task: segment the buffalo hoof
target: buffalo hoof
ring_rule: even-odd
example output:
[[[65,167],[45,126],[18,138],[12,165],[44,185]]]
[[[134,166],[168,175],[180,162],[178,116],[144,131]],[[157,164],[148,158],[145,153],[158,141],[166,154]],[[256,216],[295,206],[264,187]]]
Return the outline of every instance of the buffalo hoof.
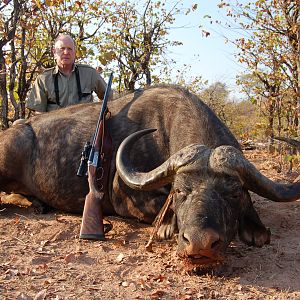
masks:
[[[29,200],[32,204],[33,209],[36,214],[45,214],[49,213],[54,210],[53,209],[52,207],[46,204],[38,199],[34,197],[28,197]]]

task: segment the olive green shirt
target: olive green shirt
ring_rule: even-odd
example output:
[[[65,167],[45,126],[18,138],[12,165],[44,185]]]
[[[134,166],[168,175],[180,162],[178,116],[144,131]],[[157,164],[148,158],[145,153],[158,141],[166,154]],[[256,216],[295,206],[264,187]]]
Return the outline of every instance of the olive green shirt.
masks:
[[[38,76],[33,85],[26,105],[28,109],[40,112],[45,112],[50,111],[73,104],[93,101],[92,91],[96,93],[99,99],[103,99],[106,87],[107,86],[104,80],[96,70],[90,66],[81,64],[75,64],[72,72],[70,76],[66,76],[59,71],[57,66],[46,70]],[[75,72],[75,68],[78,68],[82,95],[82,98],[79,102],[78,86]],[[54,84],[56,73],[58,77],[59,106],[56,101],[55,84]]]

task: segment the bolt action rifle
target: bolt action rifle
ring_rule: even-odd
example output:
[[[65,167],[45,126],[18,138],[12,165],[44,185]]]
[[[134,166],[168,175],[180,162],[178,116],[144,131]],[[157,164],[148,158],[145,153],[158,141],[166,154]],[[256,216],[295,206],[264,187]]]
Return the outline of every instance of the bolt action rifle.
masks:
[[[104,198],[108,196],[108,181],[110,165],[112,153],[112,140],[107,127],[106,121],[106,117],[109,112],[107,108],[107,103],[111,88],[113,73],[111,73],[104,96],[104,97],[101,109],[92,143],[88,142],[87,141],[82,152],[80,165],[77,172],[77,176],[83,176],[87,171],[89,186],[89,192],[86,196],[80,232],[80,239],[100,240],[104,240],[104,230],[102,204]]]

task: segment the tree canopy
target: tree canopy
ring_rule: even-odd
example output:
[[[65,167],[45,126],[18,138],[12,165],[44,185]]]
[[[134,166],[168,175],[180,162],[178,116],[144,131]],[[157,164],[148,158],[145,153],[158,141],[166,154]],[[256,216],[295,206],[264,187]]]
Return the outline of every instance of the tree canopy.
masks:
[[[180,45],[179,41],[169,41],[168,32],[174,21],[177,14],[188,13],[197,7],[184,8],[182,1],[178,1],[171,7],[167,6],[167,1],[153,1],[149,0],[143,3],[136,1],[117,1],[83,0],[79,1],[49,0],[44,1],[36,0],[23,1],[19,0],[6,0],[0,7],[0,74],[1,118],[2,128],[8,128],[9,122],[21,117],[24,118],[26,113],[25,102],[31,83],[39,72],[54,65],[52,46],[55,39],[60,33],[68,33],[75,39],[77,46],[77,56],[79,60],[105,68],[113,69],[117,75],[115,81],[118,81],[118,91],[133,90],[138,86],[149,85],[157,81],[157,66],[167,64],[163,57],[169,45]]]
[[[225,24],[229,27],[238,26],[241,31],[242,35],[232,42],[236,45],[238,50],[237,57],[239,61],[246,66],[246,72],[242,75],[238,81],[249,94],[249,88],[251,88],[251,100],[255,103],[263,104],[262,108],[269,120],[267,128],[267,134],[273,136],[274,134],[275,118],[278,125],[278,132],[280,133],[282,129],[290,134],[296,134],[299,129],[300,87],[300,5],[299,1],[285,0],[261,0],[253,2],[245,3],[241,1],[229,2],[221,1],[219,6],[227,10],[227,16],[231,18],[234,22]]]

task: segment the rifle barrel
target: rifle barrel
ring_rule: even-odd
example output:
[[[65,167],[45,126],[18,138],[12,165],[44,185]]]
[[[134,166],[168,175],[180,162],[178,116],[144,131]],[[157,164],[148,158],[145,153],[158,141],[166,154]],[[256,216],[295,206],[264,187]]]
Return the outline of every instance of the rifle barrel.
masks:
[[[94,162],[95,147],[96,143],[97,137],[98,136],[101,122],[105,116],[105,112],[107,108],[107,103],[109,95],[111,88],[113,76],[113,72],[111,72],[108,82],[105,92],[101,109],[100,114],[98,119],[96,128],[95,133],[93,137],[93,141],[91,147],[90,156],[89,154],[88,164],[91,165],[96,164],[92,162]],[[98,160],[98,154],[95,158],[96,159]]]

